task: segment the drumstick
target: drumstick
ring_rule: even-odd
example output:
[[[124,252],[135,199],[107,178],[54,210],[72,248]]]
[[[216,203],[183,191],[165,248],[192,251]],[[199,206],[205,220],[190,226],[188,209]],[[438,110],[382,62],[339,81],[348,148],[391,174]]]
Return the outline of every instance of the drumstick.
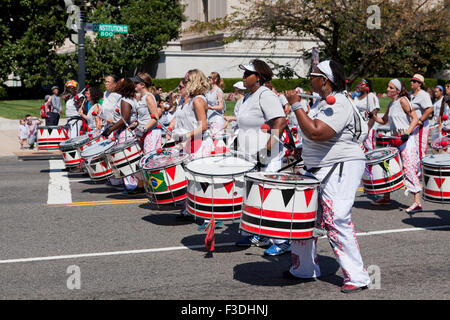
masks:
[[[336,102],[336,101],[335,97],[330,95],[325,98],[321,97],[322,96],[317,96],[305,94],[296,94],[299,96],[305,98],[315,99],[319,99],[319,101],[324,100],[326,100],[327,104],[332,105]]]
[[[128,126],[128,124],[122,116],[120,112],[118,111],[120,111],[119,108],[116,108],[115,110],[120,116],[120,117],[124,123],[128,130],[129,128],[131,132],[133,136],[133,137],[137,139],[136,135],[132,129],[131,129],[129,124]],[[134,123],[136,123],[135,121]]]
[[[267,133],[272,136],[280,143],[286,148],[291,151],[293,151],[293,150],[292,146],[289,145],[284,142],[283,142],[275,135],[273,135],[270,133],[271,129],[269,125],[265,124],[263,124],[262,126],[261,124],[260,130]]]
[[[157,121],[157,125],[156,128],[160,129],[162,128],[168,135],[172,135],[172,130],[161,123],[159,119],[156,119],[156,118],[155,114],[151,114],[151,118],[155,119]]]

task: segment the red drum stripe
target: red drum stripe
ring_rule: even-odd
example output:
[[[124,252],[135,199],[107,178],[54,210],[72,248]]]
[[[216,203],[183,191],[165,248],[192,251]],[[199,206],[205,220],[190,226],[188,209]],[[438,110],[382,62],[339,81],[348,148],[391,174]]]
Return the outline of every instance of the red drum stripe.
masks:
[[[38,142],[42,142],[55,141],[64,141],[68,139],[65,138],[42,138],[38,139]]]
[[[243,206],[243,211],[247,212],[254,215],[261,216],[265,218],[269,218],[289,220],[299,221],[304,220],[310,220],[316,218],[316,211],[310,212],[286,212],[270,210],[265,210],[267,209],[262,210],[256,207],[251,207],[245,204]]]
[[[229,219],[240,218],[242,211],[237,211],[231,214],[228,214],[214,213],[214,219],[219,220],[225,219]],[[188,206],[187,208],[189,213],[202,218],[211,219],[213,215],[211,213],[207,213],[199,211],[192,209]]]
[[[424,189],[424,193],[428,195],[440,197],[450,197],[450,192],[444,192],[446,191],[440,192],[442,191],[436,191],[428,189]]]
[[[286,232],[270,230],[270,229],[252,227],[241,220],[241,229],[257,235],[269,236],[287,239],[306,239],[311,238],[313,234],[313,230],[304,232],[296,232],[284,231]]]
[[[237,205],[242,204],[243,198],[244,197],[235,198],[234,200],[232,199],[214,199],[197,196],[195,196],[189,193],[187,193],[189,199],[201,204],[222,204],[233,205],[233,204]]]
[[[80,160],[82,159],[77,159],[75,160],[70,160],[66,161],[66,160],[64,161],[66,165],[67,164],[76,164],[82,161]]]
[[[386,178],[371,180],[367,180],[363,179],[363,183],[372,184],[383,183],[388,182],[397,178],[402,175],[402,171],[399,171],[399,172],[390,177]]]
[[[93,176],[96,177],[108,174],[108,173],[112,173],[112,169],[109,170],[97,173],[92,173]]]
[[[115,164],[116,164],[123,161],[123,160],[128,159],[134,157],[134,156],[142,153],[142,150],[141,150],[137,152],[133,154],[132,154],[120,159],[113,162]]]
[[[155,194],[161,194],[168,193],[172,192],[169,190],[175,191],[181,188],[186,186],[186,180],[183,181],[169,186],[168,185],[168,189],[164,191],[155,192],[157,191],[152,192]],[[170,190],[169,188],[170,187]]]

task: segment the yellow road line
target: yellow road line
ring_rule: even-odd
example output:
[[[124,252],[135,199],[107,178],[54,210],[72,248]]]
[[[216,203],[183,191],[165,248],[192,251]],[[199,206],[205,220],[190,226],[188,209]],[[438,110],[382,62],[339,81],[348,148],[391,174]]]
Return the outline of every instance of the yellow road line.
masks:
[[[115,204],[119,204],[140,203],[144,203],[148,202],[148,198],[141,198],[137,199],[133,199],[115,200],[92,201],[78,202],[67,203],[56,205],[48,205],[51,207],[68,207],[87,206],[104,205]]]

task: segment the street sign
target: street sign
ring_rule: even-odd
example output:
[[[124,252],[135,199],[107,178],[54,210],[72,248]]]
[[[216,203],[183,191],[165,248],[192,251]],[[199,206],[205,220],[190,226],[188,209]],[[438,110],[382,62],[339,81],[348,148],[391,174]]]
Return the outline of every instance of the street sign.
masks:
[[[86,23],[85,30],[86,31],[88,31],[99,32],[99,36],[104,37],[113,37],[114,33],[127,34],[128,32],[128,25],[105,24],[87,23]]]

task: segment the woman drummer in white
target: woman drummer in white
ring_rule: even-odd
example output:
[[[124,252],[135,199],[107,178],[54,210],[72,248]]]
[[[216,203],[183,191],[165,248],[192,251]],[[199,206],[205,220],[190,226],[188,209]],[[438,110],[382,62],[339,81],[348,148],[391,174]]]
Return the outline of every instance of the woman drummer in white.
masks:
[[[364,267],[356,237],[351,213],[356,193],[361,181],[365,166],[365,157],[358,141],[355,137],[359,134],[356,129],[357,125],[356,121],[362,120],[349,99],[344,93],[346,85],[342,66],[333,61],[327,60],[318,64],[310,75],[311,79],[311,88],[324,99],[330,95],[335,98],[335,104],[329,105],[323,100],[307,115],[300,105],[300,98],[294,90],[289,91],[286,95],[297,117],[303,138],[303,149],[302,156],[308,173],[321,181],[320,205],[322,209],[322,217],[318,216],[317,220],[326,231],[329,242],[342,269],[345,277],[341,291],[345,293],[357,291],[366,288],[370,282],[369,274]],[[289,279],[315,278],[321,276],[316,252],[317,238],[309,240],[292,241],[291,247],[293,264],[290,269],[284,272],[283,276]]]
[[[223,117],[226,110],[226,105],[223,91],[224,87],[224,83],[220,76],[218,72],[212,72],[208,78],[209,84],[212,88],[204,94],[208,104],[207,121],[213,135],[216,134],[223,134],[225,121]]]
[[[381,124],[385,124],[389,122],[391,135],[396,136],[401,138],[401,144],[398,148],[402,162],[402,170],[405,177],[404,184],[408,191],[414,194],[414,203],[405,212],[412,213],[422,211],[420,196],[421,187],[419,177],[419,168],[420,160],[417,146],[412,132],[418,123],[418,118],[416,113],[412,107],[409,99],[409,95],[403,83],[397,79],[393,79],[388,83],[387,92],[387,96],[392,99],[387,110],[382,119],[375,115],[374,119]],[[390,193],[385,193],[382,198],[375,200],[372,204],[377,205],[390,204]]]
[[[356,106],[365,120],[368,121],[368,127],[369,131],[367,137],[367,138],[364,142],[364,146],[367,151],[375,149],[375,129],[373,129],[374,123],[373,115],[376,115],[380,109],[379,100],[373,92],[372,82],[368,79],[362,79],[359,85],[361,89],[361,96],[355,97],[354,101]]]
[[[114,125],[104,130],[102,135],[109,136],[112,134],[117,138],[117,142],[121,143],[126,141],[135,139],[133,134],[129,127],[136,124],[137,118],[137,105],[138,103],[134,97],[135,95],[135,85],[132,79],[127,78],[125,79],[121,79],[118,84],[116,89],[117,93],[122,96],[120,104],[120,108],[115,109],[113,116]],[[125,194],[133,194],[141,192],[146,192],[142,186],[142,181],[137,179],[137,178],[134,174],[124,178]]]
[[[188,153],[191,154],[191,159],[209,156],[213,150],[214,147],[212,139],[207,134],[208,125],[207,120],[207,115],[208,105],[204,94],[209,90],[209,85],[206,77],[202,71],[195,69],[190,71],[186,74],[185,81],[185,88],[189,96],[189,102],[177,111],[175,115],[175,128],[173,132],[172,138],[177,141],[187,141],[185,148]],[[205,220],[203,224],[199,226],[198,230],[203,232],[210,220]],[[214,225],[218,228],[222,226],[223,222],[219,221]],[[188,214],[185,209],[181,214],[185,216]]]
[[[135,82],[136,91],[140,94],[140,99],[137,104],[137,117],[138,125],[135,130],[136,136],[141,138],[144,154],[154,151],[161,147],[162,143],[162,134],[161,129],[156,128],[159,119],[162,114],[162,109],[157,108],[155,96],[148,90],[153,85],[151,76],[146,73],[139,73],[131,79]]]
[[[86,116],[83,112],[83,108],[79,108],[80,115],[86,120],[88,127],[92,130],[97,130],[95,129],[101,130],[103,127],[103,122],[99,115],[101,112],[101,106],[98,101],[103,97],[103,93],[100,88],[96,87],[89,87],[85,95],[87,100],[92,104]]]
[[[243,82],[249,93],[245,96],[237,114],[236,114],[239,130],[238,137],[238,151],[255,160],[258,161],[260,169],[266,171],[276,171],[281,168],[284,151],[279,142],[281,136],[287,126],[285,114],[283,107],[277,95],[264,85],[266,81],[271,81],[273,73],[270,67],[262,60],[255,59],[246,65],[239,65],[240,69],[244,70]],[[270,240],[256,236],[251,236],[244,232],[242,234],[246,237],[236,242],[236,246],[249,246],[253,245],[261,247],[270,245]],[[289,248],[289,241],[273,239],[273,245],[263,252],[267,255],[278,255],[288,252]],[[263,124],[270,124],[271,128],[271,133],[277,137],[277,139],[260,130]]]

